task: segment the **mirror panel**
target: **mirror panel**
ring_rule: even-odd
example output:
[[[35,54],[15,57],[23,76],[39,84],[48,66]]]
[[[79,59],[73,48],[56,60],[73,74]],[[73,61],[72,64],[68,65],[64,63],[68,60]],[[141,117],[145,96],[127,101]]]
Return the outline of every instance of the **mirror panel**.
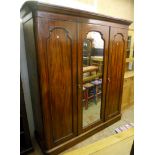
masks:
[[[92,31],[88,33],[86,38],[84,39],[83,46],[83,90],[82,94],[83,116],[83,128],[95,123],[96,122],[97,122],[101,119],[100,116],[101,110],[102,90],[103,72],[104,74],[103,68],[104,70],[103,65],[104,45],[104,41],[102,38],[100,33],[98,32]]]

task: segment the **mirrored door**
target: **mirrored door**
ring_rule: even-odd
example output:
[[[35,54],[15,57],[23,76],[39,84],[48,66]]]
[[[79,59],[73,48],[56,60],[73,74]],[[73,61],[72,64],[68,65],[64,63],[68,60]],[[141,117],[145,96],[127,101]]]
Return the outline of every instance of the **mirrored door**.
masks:
[[[78,53],[78,58],[79,62],[78,67],[78,83],[79,87],[78,102],[78,112],[79,116],[78,117],[79,127],[78,132],[80,133],[88,130],[103,122],[104,122],[105,97],[106,85],[107,68],[108,56],[108,49],[109,31],[109,27],[105,26],[90,24],[86,24],[82,23],[84,24],[79,24],[79,37],[78,39],[80,47]]]
[[[101,107],[103,86],[102,82],[104,71],[103,65],[104,59],[104,39],[103,41],[101,34],[98,32],[93,31],[89,32],[83,42],[83,67],[82,65],[83,73],[82,83],[83,91],[82,96],[82,101],[83,109],[82,107],[83,115],[83,125],[82,123],[83,128],[88,126],[100,120]]]

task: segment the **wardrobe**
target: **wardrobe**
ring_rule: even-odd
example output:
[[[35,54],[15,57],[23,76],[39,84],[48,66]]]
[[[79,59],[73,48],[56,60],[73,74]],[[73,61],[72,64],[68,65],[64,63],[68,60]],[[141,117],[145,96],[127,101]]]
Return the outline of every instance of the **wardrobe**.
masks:
[[[21,9],[21,16],[23,25],[28,71],[35,126],[35,136],[41,148],[45,154],[57,154],[85,139],[121,119],[121,106],[125,60],[128,32],[128,27],[131,23],[131,21],[123,20],[85,11],[52,5],[31,1],[29,1],[24,3]]]

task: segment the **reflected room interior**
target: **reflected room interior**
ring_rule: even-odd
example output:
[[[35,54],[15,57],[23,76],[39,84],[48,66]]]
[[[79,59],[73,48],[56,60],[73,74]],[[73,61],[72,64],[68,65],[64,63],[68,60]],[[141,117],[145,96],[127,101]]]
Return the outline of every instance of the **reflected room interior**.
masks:
[[[86,38],[83,43],[83,101],[82,99],[83,105],[83,126],[84,128],[99,121],[100,120],[101,106],[101,101],[102,101],[101,97],[103,92],[102,92],[103,70],[103,58],[104,52],[103,54],[104,48],[104,41],[102,38],[100,33],[92,31],[88,33]]]

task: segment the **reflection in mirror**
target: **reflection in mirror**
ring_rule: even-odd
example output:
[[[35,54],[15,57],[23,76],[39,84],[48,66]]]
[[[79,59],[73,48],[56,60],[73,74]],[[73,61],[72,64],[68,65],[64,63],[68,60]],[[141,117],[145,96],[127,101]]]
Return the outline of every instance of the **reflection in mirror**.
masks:
[[[103,67],[103,60],[104,42],[102,38],[101,39],[101,35],[99,32],[95,32],[93,31],[88,33],[86,38],[83,43],[83,99],[82,97],[83,105],[83,127],[86,127],[100,120],[101,102],[102,91],[102,87]]]

